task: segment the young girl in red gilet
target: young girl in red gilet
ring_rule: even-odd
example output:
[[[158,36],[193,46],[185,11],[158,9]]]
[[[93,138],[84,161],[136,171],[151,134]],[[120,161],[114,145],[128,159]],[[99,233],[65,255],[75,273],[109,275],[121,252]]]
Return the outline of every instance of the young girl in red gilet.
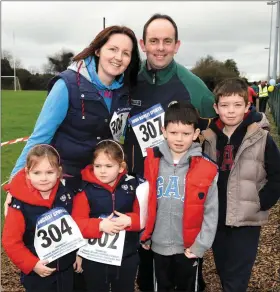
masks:
[[[112,140],[104,140],[98,144],[95,150],[92,164],[87,166],[82,172],[83,186],[83,192],[77,194],[74,200],[73,213],[73,217],[76,221],[83,235],[87,240],[87,245],[81,248],[78,254],[83,257],[83,268],[87,291],[120,291],[133,292],[135,279],[139,260],[137,251],[139,240],[139,231],[143,226],[140,211],[141,202],[136,195],[136,189],[142,180],[126,174],[126,164],[124,160],[124,153],[122,147],[116,142]]]
[[[11,193],[13,197],[8,214],[5,220],[2,239],[3,246],[7,254],[11,260],[21,271],[21,281],[27,292],[44,291],[52,292],[73,291],[73,263],[77,272],[81,272],[81,259],[76,260],[76,252],[69,249],[67,255],[65,250],[61,252],[59,249],[55,250],[62,253],[49,263],[49,260],[40,260],[38,254],[43,253],[54,244],[63,244],[66,250],[67,244],[63,238],[65,235],[70,236],[76,236],[74,230],[79,233],[77,226],[71,217],[73,194],[63,184],[60,179],[61,173],[60,159],[56,150],[51,145],[37,145],[31,149],[28,155],[25,168],[18,172],[11,182],[4,188]],[[58,220],[52,220],[57,216]]]

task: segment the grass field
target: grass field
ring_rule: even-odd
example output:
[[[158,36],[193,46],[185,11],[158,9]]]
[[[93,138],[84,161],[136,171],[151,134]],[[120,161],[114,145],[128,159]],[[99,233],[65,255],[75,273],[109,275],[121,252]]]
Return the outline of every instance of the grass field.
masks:
[[[37,118],[48,92],[42,91],[1,91],[1,142],[2,142],[30,135],[34,127]],[[23,141],[18,143],[1,147],[1,184],[7,180],[14,165],[22,149],[27,144]],[[5,194],[1,189],[1,210],[5,199]]]

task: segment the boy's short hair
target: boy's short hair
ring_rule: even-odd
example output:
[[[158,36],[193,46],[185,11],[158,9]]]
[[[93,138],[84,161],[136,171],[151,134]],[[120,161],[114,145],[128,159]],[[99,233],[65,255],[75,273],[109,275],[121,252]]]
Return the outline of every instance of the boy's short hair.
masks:
[[[180,122],[185,125],[193,125],[195,130],[196,129],[198,128],[198,123],[199,115],[197,110],[190,102],[184,101],[175,101],[170,103],[165,113],[164,122],[164,128],[166,128],[169,123],[178,123]]]
[[[240,78],[228,78],[218,83],[215,88],[213,92],[215,96],[215,103],[218,104],[220,97],[223,96],[238,95],[244,98],[245,103],[247,106],[248,102],[248,86],[244,80]]]

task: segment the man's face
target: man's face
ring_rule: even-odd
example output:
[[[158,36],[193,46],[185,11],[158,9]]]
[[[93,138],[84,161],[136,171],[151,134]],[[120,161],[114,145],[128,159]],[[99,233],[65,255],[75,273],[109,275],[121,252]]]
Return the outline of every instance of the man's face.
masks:
[[[146,40],[140,40],[140,44],[142,51],[146,53],[148,65],[148,69],[162,69],[166,67],[170,64],[178,50],[180,45],[180,41],[175,42],[175,29],[172,24],[172,23],[165,19],[156,19],[149,24],[147,28],[146,36]]]

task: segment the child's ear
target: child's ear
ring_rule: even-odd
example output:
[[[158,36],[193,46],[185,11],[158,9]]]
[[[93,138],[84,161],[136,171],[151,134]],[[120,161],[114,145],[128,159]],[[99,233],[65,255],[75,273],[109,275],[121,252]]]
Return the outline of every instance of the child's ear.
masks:
[[[165,139],[166,139],[166,135],[167,137],[166,133],[166,129],[163,127],[161,127],[161,130]]]
[[[218,105],[215,103],[214,102],[213,107],[217,115],[219,115]]]
[[[127,170],[127,166],[126,162],[123,161],[120,165],[119,173],[122,173],[126,168]]]
[[[58,177],[61,178],[62,178],[62,167],[61,166],[58,168],[59,172]]]
[[[198,137],[200,133],[200,129],[199,128],[195,129],[195,130],[193,138],[193,141],[195,141]]]
[[[249,101],[247,105],[245,108],[245,113],[247,113],[251,105],[251,103]]]

